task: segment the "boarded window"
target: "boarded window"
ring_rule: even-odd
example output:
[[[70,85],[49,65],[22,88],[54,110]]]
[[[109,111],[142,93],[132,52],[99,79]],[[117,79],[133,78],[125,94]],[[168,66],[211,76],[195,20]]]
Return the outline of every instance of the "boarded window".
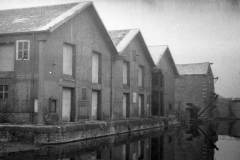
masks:
[[[0,101],[4,101],[8,99],[8,85],[0,85]]]
[[[140,94],[138,96],[138,115],[141,116],[143,115],[144,111],[144,95]]]
[[[38,111],[38,99],[34,99],[34,113],[37,113]]]
[[[17,40],[16,43],[16,53],[17,51],[16,55],[16,59],[19,60],[29,60],[30,58],[30,41],[28,40]]]
[[[14,46],[12,45],[0,45],[0,71],[14,71],[14,59],[15,61],[14,54]]]
[[[63,74],[70,75],[72,75],[73,71],[73,46],[68,44],[64,44],[63,47]]]
[[[100,54],[96,53],[93,53],[92,56],[92,83],[100,83]]]
[[[138,87],[143,87],[143,73],[144,75],[143,70],[143,66],[139,66],[138,69]]]
[[[123,63],[123,84],[127,85],[128,83],[129,85],[129,63],[125,61]]]

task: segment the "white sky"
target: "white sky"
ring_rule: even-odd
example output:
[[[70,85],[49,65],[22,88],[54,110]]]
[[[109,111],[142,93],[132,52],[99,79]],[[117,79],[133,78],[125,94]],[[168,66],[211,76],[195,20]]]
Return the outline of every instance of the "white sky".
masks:
[[[231,97],[240,97],[240,0],[93,0],[99,14],[108,30],[112,29],[135,28],[140,28],[147,43],[152,45],[159,44],[167,44],[169,45],[176,63],[188,63],[209,61],[214,63],[213,68],[214,74],[219,77],[219,79],[216,84],[216,92],[222,96]],[[0,0],[0,9],[14,8],[47,4],[51,4],[72,2],[77,0]]]

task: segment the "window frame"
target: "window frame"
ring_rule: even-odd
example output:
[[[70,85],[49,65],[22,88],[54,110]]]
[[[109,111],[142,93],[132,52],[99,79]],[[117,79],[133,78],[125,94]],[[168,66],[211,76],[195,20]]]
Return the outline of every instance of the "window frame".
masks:
[[[91,76],[92,81],[91,79],[92,84],[101,84],[102,82],[102,57],[101,53],[100,53],[96,51],[92,51],[91,60],[91,74],[92,78]],[[93,58],[95,54],[98,58],[98,65],[97,76],[98,74],[97,78],[98,78],[96,83],[93,78],[93,76],[94,72],[93,74]]]
[[[144,66],[143,65],[139,65],[138,67],[137,74],[137,86],[140,88],[144,88]],[[140,72],[139,74],[140,70],[142,72],[141,75],[142,76],[141,79],[141,84],[139,84],[140,78],[139,80],[139,76]]]
[[[0,101],[7,101],[9,98],[9,85],[5,84],[1,84],[0,86],[4,87],[2,88],[4,89],[0,90],[0,94],[2,94],[2,99],[1,97]],[[5,98],[5,94],[7,93],[7,98]],[[7,85],[7,90],[5,89],[6,87]]]
[[[123,64],[122,68],[123,70],[122,69],[123,76],[122,80],[122,84],[128,86],[130,85],[130,63],[131,62],[124,60],[122,64]],[[124,69],[123,69],[125,65],[126,65],[126,70],[127,68],[126,73],[126,84],[124,81]]]
[[[30,60],[30,40],[17,40],[16,43],[16,60]],[[21,58],[20,59],[19,56],[19,43],[23,43],[23,46],[22,51],[23,51],[25,51],[24,46],[24,42],[27,42],[28,46],[27,51],[27,57],[28,55],[27,59],[22,58],[23,56],[24,58],[24,52],[23,53]]]
[[[62,73],[65,77],[66,76],[73,78],[75,75],[75,66],[74,68],[75,64],[75,58],[76,48],[74,44],[68,43],[64,42],[66,43],[63,43],[62,50]],[[71,65],[72,63],[71,70],[71,74],[65,73],[64,72],[64,48],[65,46],[70,47],[71,47],[72,52],[71,55],[72,53],[71,60]]]

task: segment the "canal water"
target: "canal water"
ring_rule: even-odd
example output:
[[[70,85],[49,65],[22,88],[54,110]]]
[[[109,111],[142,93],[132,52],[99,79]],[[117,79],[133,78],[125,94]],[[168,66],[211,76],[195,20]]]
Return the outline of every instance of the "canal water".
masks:
[[[137,132],[130,134],[123,134],[95,139],[65,144],[57,145],[41,146],[37,150],[13,153],[8,153],[0,155],[0,159],[15,160],[90,160],[239,160],[240,158],[240,134],[240,121],[219,121],[216,123],[212,124],[203,124],[195,126],[170,128],[164,131],[159,129]]]

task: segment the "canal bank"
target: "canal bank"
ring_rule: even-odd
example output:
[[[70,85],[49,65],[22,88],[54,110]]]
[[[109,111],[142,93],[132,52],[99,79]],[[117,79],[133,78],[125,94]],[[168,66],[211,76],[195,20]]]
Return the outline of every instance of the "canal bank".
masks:
[[[157,159],[166,160],[211,160],[213,150],[206,139],[206,138],[200,131],[199,134],[195,134],[195,132],[189,131],[184,127],[170,127],[167,129],[157,128],[144,130],[140,130],[136,132],[127,133],[108,136],[85,140],[69,143],[53,145],[35,145],[39,148],[26,151],[6,153],[0,153],[0,159],[13,160],[24,160],[26,159],[31,160],[54,159],[67,159],[76,160],[74,159],[83,160],[89,159],[94,160],[135,160],[139,159],[144,160],[153,160]],[[211,155],[211,156],[207,157],[205,155]]]
[[[126,120],[104,121],[90,121],[74,123],[70,123],[55,125],[24,125],[2,124],[0,126],[0,140],[3,142],[15,142],[33,144],[53,144],[64,143],[82,140],[90,139],[107,136],[125,133],[129,133],[138,131],[151,129],[156,128],[164,129],[169,126],[173,126],[179,124],[172,119],[163,118],[155,117],[157,118],[152,118],[130,119]]]

